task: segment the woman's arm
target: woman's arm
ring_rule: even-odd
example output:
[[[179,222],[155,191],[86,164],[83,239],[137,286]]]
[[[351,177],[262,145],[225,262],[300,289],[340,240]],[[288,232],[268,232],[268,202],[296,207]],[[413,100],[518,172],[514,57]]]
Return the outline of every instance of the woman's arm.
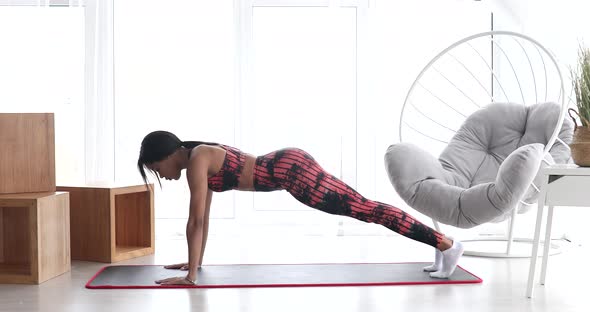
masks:
[[[207,195],[209,191],[207,183],[208,161],[209,155],[205,154],[207,151],[196,147],[195,149],[191,164],[187,170],[187,178],[189,187],[191,194],[189,216],[187,224],[186,231],[188,245],[189,265],[187,278],[192,281],[196,281],[197,275],[197,271],[204,247],[204,240],[206,239],[204,234],[205,224],[209,222],[206,218]]]
[[[208,231],[209,217],[210,207],[212,199],[212,191],[208,190],[207,194],[206,203],[206,207],[204,221],[202,241],[201,253],[198,264],[198,268],[201,268],[208,235]],[[184,262],[186,263],[181,263],[169,265],[164,266],[167,269],[173,269],[188,270],[189,266],[188,262]]]
[[[212,198],[212,191],[208,189],[207,193],[206,202],[206,207],[204,219],[204,226],[203,231],[201,252],[200,257],[198,263],[198,265],[199,269],[202,265],[208,234],[209,216],[210,209]]]
[[[206,222],[206,218],[207,196],[208,191],[207,178],[208,168],[211,157],[207,150],[197,147],[191,157],[190,163],[186,173],[191,196],[190,197],[190,204],[189,217],[187,222],[186,231],[188,246],[188,275],[181,277],[173,277],[155,281],[156,283],[164,285],[187,284],[195,284],[197,279],[197,272],[199,263],[204,246],[204,240],[207,237],[203,234]],[[169,268],[184,268],[185,264],[179,264],[174,266],[169,266]]]

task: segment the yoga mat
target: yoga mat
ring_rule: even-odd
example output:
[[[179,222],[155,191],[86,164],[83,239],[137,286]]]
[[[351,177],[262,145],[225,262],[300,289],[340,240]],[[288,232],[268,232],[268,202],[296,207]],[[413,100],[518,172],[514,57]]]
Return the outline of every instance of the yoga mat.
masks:
[[[421,269],[430,263],[340,263],[338,264],[258,264],[212,265],[203,266],[198,275],[198,285],[163,285],[155,284],[154,280],[186,275],[187,271],[172,270],[166,269],[160,265],[123,265],[107,266],[98,271],[86,284],[86,288],[95,289],[173,288],[225,288],[248,287],[300,287],[323,286],[365,286],[398,285],[451,284],[482,283],[481,279],[473,274],[458,266],[452,276],[448,279],[439,279],[431,278],[428,273]]]

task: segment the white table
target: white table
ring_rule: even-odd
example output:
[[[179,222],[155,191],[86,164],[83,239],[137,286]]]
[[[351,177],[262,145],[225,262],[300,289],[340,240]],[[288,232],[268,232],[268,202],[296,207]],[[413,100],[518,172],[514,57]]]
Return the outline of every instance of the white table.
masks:
[[[544,285],[545,281],[550,245],[553,210],[555,206],[590,206],[590,196],[588,196],[590,183],[590,167],[579,167],[576,165],[568,164],[566,165],[553,165],[541,169],[544,178],[540,189],[533,247],[530,265],[526,296],[532,299],[534,288],[534,283],[540,238],[544,207],[548,206],[544,248],[542,259],[542,267],[540,279],[540,284]]]

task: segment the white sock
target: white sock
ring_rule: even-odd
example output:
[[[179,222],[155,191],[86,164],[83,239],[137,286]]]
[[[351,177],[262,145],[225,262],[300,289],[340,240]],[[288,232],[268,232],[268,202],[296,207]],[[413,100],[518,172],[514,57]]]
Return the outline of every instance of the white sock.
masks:
[[[434,278],[446,278],[450,277],[453,273],[456,267],[458,262],[464,251],[464,247],[460,242],[455,240],[453,243],[452,247],[446,250],[441,252],[443,257],[442,262],[442,268],[435,272],[431,272],[430,276]]]
[[[443,255],[441,251],[435,248],[435,260],[433,264],[425,267],[422,269],[427,272],[434,272],[440,270],[442,267],[442,263]]]

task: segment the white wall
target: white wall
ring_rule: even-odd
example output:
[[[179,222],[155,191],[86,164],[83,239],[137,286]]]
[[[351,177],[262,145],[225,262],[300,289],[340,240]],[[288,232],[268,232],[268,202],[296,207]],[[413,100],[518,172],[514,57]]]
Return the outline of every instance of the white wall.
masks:
[[[496,0],[494,4],[497,20],[496,29],[502,29],[520,31],[539,40],[551,50],[566,67],[575,64],[579,43],[585,43],[588,48],[590,45],[590,30],[588,18],[590,11],[590,2],[583,0],[564,0],[560,1],[542,0],[521,0],[517,1],[503,0]]]
[[[586,47],[590,47],[590,23],[588,17],[590,13],[590,1],[582,0],[562,0],[558,1],[544,0],[496,0],[494,4],[495,16],[497,21],[496,29],[520,31],[538,40],[555,54],[564,67],[564,76],[569,76],[569,67],[575,66],[579,44],[583,43]],[[575,207],[563,207],[555,210],[553,238],[559,238],[563,236],[577,243],[586,243],[590,241],[585,230],[590,213],[588,209]],[[532,235],[532,224],[535,220],[530,216],[536,213],[529,213],[525,218],[526,229],[530,232],[522,234]]]

